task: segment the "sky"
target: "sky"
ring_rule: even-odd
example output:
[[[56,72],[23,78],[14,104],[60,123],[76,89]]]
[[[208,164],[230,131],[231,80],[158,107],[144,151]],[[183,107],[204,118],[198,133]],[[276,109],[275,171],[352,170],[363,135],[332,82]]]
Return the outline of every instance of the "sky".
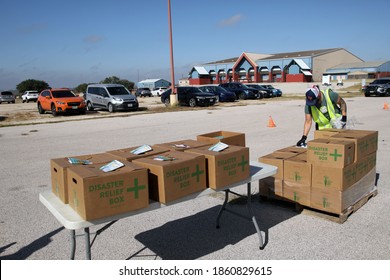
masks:
[[[77,0],[0,0],[0,90],[12,90],[21,82],[28,79],[44,80],[52,87],[76,87],[83,83],[99,82],[107,77],[114,76],[136,83],[144,79],[165,79],[171,82],[168,13],[168,0]],[[268,54],[332,48],[343,48],[365,61],[390,60],[390,30],[389,20],[390,1],[386,0],[330,0],[326,1],[290,0],[269,1],[261,0],[171,0],[172,30],[175,82],[186,77],[194,65],[240,56],[244,52]]]

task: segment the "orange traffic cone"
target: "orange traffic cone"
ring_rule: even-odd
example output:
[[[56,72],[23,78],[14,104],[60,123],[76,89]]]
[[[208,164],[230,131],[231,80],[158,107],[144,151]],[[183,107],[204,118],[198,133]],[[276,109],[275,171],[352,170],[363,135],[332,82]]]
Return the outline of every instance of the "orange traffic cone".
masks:
[[[276,126],[271,116],[269,116],[269,118],[268,125],[266,126],[271,127],[276,127]]]
[[[385,101],[383,109],[388,110],[389,108],[388,103],[387,105],[387,101],[386,103]]]

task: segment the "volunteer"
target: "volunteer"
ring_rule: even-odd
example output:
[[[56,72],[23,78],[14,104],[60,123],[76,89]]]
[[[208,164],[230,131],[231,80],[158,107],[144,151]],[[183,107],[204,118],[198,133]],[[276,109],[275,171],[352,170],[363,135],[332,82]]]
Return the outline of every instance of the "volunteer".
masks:
[[[327,128],[334,128],[341,129],[345,128],[347,119],[347,107],[345,101],[335,92],[328,88],[322,92],[317,85],[307,89],[306,94],[305,119],[302,139],[297,142],[297,146],[306,146],[306,139],[312,125],[312,121],[314,121],[316,125],[316,130],[319,130]]]

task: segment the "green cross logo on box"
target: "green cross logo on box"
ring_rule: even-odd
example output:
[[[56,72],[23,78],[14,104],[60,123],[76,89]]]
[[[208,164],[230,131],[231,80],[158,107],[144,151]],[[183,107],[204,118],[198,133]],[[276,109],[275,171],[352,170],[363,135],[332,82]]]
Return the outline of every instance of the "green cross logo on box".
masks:
[[[294,181],[296,182],[300,182],[302,178],[302,176],[300,176],[299,172],[294,172]]]
[[[300,200],[300,198],[297,192],[293,192],[294,196],[294,198],[293,196],[294,201],[299,202]]]
[[[323,180],[325,188],[326,187],[327,187],[331,186],[332,182],[328,176],[324,176],[324,180]]]
[[[342,155],[342,154],[337,153],[337,149],[335,149],[333,153],[330,153],[330,156],[333,157],[334,161],[337,161],[337,158],[340,157],[341,159]]]
[[[247,165],[249,165],[249,161],[245,161],[245,159],[244,155],[242,155],[241,162],[238,163],[239,166],[241,166],[241,171],[244,172],[246,164]]]
[[[134,198],[137,199],[139,198],[139,192],[140,190],[144,190],[146,187],[145,185],[140,185],[139,187],[138,182],[138,178],[135,178],[134,181],[134,187],[127,188],[127,192],[134,192]]]
[[[196,171],[191,174],[192,177],[196,177],[195,176],[197,177],[197,182],[199,182],[199,179],[200,175],[204,174],[206,172],[203,170],[199,170],[199,164],[196,164]]]
[[[326,197],[323,197],[322,202],[323,209],[324,208],[328,208],[330,205],[330,203]]]

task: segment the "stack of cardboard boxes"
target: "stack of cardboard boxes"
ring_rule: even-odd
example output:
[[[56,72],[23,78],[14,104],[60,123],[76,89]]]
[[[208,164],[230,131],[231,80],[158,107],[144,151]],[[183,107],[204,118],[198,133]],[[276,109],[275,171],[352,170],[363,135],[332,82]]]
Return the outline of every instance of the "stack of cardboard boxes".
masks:
[[[148,207],[150,199],[165,204],[204,190],[208,187],[217,190],[249,178],[249,148],[245,147],[245,134],[241,133],[222,131],[218,131],[197,136],[196,140],[189,139],[157,144],[113,150],[98,154],[76,156],[52,159],[51,166],[52,192],[60,198],[64,204],[69,204],[84,220],[93,220],[137,210]],[[102,167],[116,160],[123,164],[123,166],[110,172],[103,172]],[[220,142],[227,144],[223,150],[217,151],[209,149]],[[76,164],[70,162],[69,158],[76,159]]]
[[[290,200],[312,208],[336,214],[340,214],[375,189],[376,169],[376,155],[378,139],[378,131],[326,129],[314,132],[314,140],[307,142],[307,148],[289,147],[259,158],[260,162],[276,165],[280,168],[273,181],[269,179],[261,180],[260,185],[260,194],[266,196],[274,196]]]

